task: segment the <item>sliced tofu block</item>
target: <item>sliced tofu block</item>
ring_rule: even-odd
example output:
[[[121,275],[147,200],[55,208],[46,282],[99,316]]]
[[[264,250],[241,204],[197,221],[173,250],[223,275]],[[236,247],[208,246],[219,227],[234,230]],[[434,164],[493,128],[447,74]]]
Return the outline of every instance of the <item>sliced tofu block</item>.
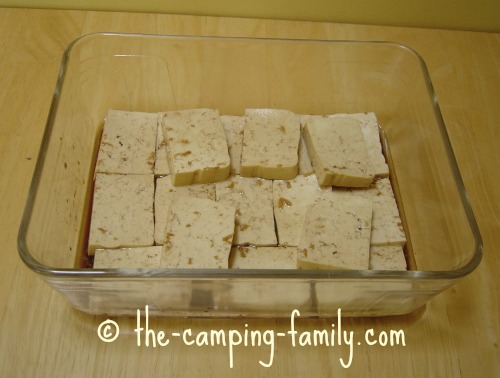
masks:
[[[371,200],[354,196],[347,201],[339,201],[339,197],[335,196],[333,192],[322,192],[320,198],[308,209],[297,252],[297,266],[302,269],[346,269],[365,270],[369,268],[370,231],[372,212]]]
[[[109,110],[105,118],[103,131],[96,166],[96,173],[137,174],[148,174],[153,173],[155,156],[155,146],[157,134],[157,113],[151,113],[131,112],[115,110]]]
[[[157,136],[156,143],[155,164],[154,168],[154,172],[155,176],[165,176],[171,173],[168,164],[167,153],[167,144],[165,139],[163,133],[161,122],[161,117],[159,114],[158,117]]]
[[[229,268],[236,269],[296,269],[296,248],[276,247],[233,247],[229,259]]]
[[[298,151],[300,136],[300,124],[299,117],[290,111],[277,109],[247,109],[245,113],[246,119],[245,121],[241,159],[240,175],[247,177],[259,177],[267,179],[280,179],[284,180],[294,178],[298,172]]]
[[[336,118],[317,116],[311,116],[306,118],[304,129],[304,137],[311,162],[320,185],[327,185],[349,187],[368,187],[373,180],[374,175],[359,124],[354,118]]]
[[[186,110],[167,112],[163,114],[162,122],[163,132],[167,142],[167,155],[173,184],[177,186],[222,181],[228,177],[230,172],[230,158],[225,133],[217,110],[207,109]]]
[[[234,232],[235,216],[236,209],[232,206],[206,199],[186,197],[176,197],[171,203],[167,219],[166,234],[166,240],[163,248],[160,266],[167,268],[228,268],[228,261]]]
[[[239,116],[222,115],[220,118],[226,135],[228,146],[229,153],[231,160],[231,174],[240,174],[240,163],[243,139],[243,130],[245,122],[245,117]]]
[[[407,270],[407,266],[406,261],[403,250],[401,246],[372,246],[370,249],[370,269],[375,270]]]
[[[227,180],[216,184],[216,198],[217,202],[228,204],[237,207],[235,236],[232,244],[239,245],[272,246],[277,246],[277,239],[275,231],[273,212],[272,181],[255,178],[249,178],[237,176],[232,176]]]
[[[380,137],[379,128],[379,124],[375,114],[376,113],[370,112],[368,113],[338,114],[332,115],[330,117],[350,117],[356,119],[359,123],[364,140],[373,170],[376,177],[389,177],[389,168],[384,157]]]
[[[306,144],[304,138],[303,132],[303,128],[307,119],[308,115],[301,115],[299,117],[301,128],[301,133],[298,152],[299,154],[299,165],[298,174],[301,175],[306,176],[314,174],[314,169],[312,166],[308,153]]]
[[[305,143],[305,141],[302,136],[300,139],[299,148],[299,168],[298,172],[300,175],[307,176],[313,174],[314,174],[314,170],[310,161],[309,156],[307,151],[307,147]]]
[[[373,206],[373,213],[371,239],[371,245],[395,245],[404,246],[406,242],[405,234],[397,205],[389,178],[377,179],[368,189],[350,189],[348,190],[334,189],[335,195],[354,196],[363,197],[372,200]]]
[[[213,183],[207,184],[199,184],[177,187],[173,186],[171,179],[167,176],[156,179],[156,184],[154,205],[155,217],[155,243],[158,245],[163,245],[165,241],[165,232],[169,207],[171,202],[174,197],[183,196],[209,199],[214,200],[216,199],[215,192],[215,186]]]
[[[89,238],[88,254],[93,255],[96,248],[110,249],[112,248],[152,246],[154,241],[153,235],[154,231],[153,203],[154,197],[154,175],[120,175],[96,174]]]
[[[97,269],[100,268],[104,269],[111,268],[158,268],[160,265],[160,260],[162,248],[161,246],[153,246],[151,247],[123,248],[124,249],[97,249],[95,252],[93,268]]]
[[[274,180],[272,189],[274,214],[276,222],[279,244],[283,246],[298,246],[300,235],[302,229],[307,208],[315,202],[320,195],[322,190],[332,190],[331,187],[321,187],[319,186],[315,175],[305,176],[299,175],[291,180]]]

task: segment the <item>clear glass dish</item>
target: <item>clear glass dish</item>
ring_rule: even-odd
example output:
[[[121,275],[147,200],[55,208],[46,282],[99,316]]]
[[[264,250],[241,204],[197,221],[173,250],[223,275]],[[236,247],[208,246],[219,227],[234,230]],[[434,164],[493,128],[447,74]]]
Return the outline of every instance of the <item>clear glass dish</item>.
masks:
[[[216,316],[288,317],[295,308],[304,316],[336,316],[338,308],[347,316],[391,315],[409,313],[474,270],[480,262],[482,254],[481,238],[468,201],[425,64],[416,52],[403,45],[386,42],[295,40],[160,36],[99,33],[81,37],[68,46],[64,54],[40,151],[18,238],[19,255],[29,267],[65,297],[75,308],[91,314],[134,315],[147,304],[151,315],[176,316]],[[222,114],[242,115],[245,108],[284,108],[300,114],[321,114],[375,112],[382,127],[386,154],[392,170],[392,180],[410,243],[406,251],[410,271],[207,270],[129,269],[94,270],[80,267],[86,243],[95,158],[107,108],[151,112],[203,107],[215,108]]]

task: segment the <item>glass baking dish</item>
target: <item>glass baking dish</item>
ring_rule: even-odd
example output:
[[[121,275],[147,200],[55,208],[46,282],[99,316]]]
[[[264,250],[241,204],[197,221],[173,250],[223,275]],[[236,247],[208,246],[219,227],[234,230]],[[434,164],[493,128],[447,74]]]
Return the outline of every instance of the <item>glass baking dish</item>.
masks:
[[[33,179],[19,233],[18,244],[20,256],[28,266],[60,293],[77,309],[91,314],[134,315],[148,304],[150,315],[225,317],[229,316],[288,317],[294,309],[300,310],[301,316],[336,316],[338,308],[346,316],[377,316],[409,313],[474,270],[482,258],[482,242],[462,182],[425,64],[416,52],[403,45],[385,42],[300,40],[193,37],[99,33],[83,36],[70,44],[64,54]],[[391,168],[391,177],[409,242],[406,253],[409,271],[370,271],[118,269],[97,270],[80,267],[85,252],[93,185],[94,165],[104,117],[109,108],[133,111],[152,112],[203,107],[219,109],[221,114],[242,115],[245,108],[284,108],[299,114],[321,114],[375,112],[381,126],[385,153]]]

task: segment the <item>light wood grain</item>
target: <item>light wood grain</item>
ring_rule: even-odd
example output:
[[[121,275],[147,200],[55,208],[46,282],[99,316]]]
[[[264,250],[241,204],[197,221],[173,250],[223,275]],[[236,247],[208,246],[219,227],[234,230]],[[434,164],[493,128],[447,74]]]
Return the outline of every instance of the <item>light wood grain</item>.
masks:
[[[2,260],[0,267],[0,377],[45,376],[49,377],[162,376],[286,376],[427,377],[492,377],[500,375],[499,256],[496,250],[500,244],[500,178],[498,145],[500,141],[500,36],[496,34],[338,24],[144,14],[0,9],[0,74],[0,196],[1,200],[0,237]],[[75,311],[56,293],[24,266],[17,253],[16,237],[46,119],[62,53],[65,46],[78,36],[96,31],[301,38],[387,40],[403,43],[417,50],[427,63],[440,103],[445,123],[484,240],[484,259],[477,270],[451,289],[433,299],[426,307],[412,314],[397,317],[342,320],[342,327],[361,338],[365,330],[372,328],[377,332],[402,329],[406,337],[406,346],[390,347],[355,345],[352,364],[347,370],[342,367],[338,358],[348,359],[348,346],[291,347],[289,339],[277,339],[273,364],[270,368],[261,367],[259,360],[269,362],[270,347],[237,346],[234,350],[234,367],[229,369],[229,348],[186,346],[177,338],[164,348],[137,347],[134,334],[135,319],[115,318],[121,328],[121,335],[115,343],[104,343],[98,339],[96,330],[105,317],[93,317]],[[290,320],[224,319],[182,319],[151,319],[150,328],[172,332],[192,329],[193,334],[209,330],[270,330],[287,332]],[[298,319],[296,327],[299,332],[329,329],[335,319]]]

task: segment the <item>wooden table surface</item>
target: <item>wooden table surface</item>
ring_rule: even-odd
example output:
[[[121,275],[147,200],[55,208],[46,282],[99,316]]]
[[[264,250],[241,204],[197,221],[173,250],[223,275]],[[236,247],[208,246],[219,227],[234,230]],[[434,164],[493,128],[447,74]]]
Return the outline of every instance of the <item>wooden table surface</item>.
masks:
[[[0,209],[0,239],[2,263],[0,267],[0,377],[94,377],[119,376],[137,377],[174,376],[297,376],[325,377],[329,376],[378,377],[500,377],[500,255],[498,251],[500,244],[500,35],[487,33],[337,24],[125,13],[0,9]],[[18,256],[16,241],[18,229],[44,128],[63,50],[73,40],[82,35],[99,31],[175,34],[298,38],[384,40],[406,44],[419,52],[427,63],[440,104],[447,129],[484,242],[484,258],[478,269],[455,286],[431,300],[425,308],[409,315],[396,317],[343,319],[342,327],[360,335],[372,327],[376,333],[393,329],[404,329],[406,346],[355,346],[349,368],[342,367],[340,357],[346,364],[350,353],[348,346],[292,347],[289,341],[279,339],[273,352],[268,345],[234,347],[232,369],[228,346],[187,346],[180,342],[172,342],[166,347],[138,347],[135,340],[133,319],[115,319],[121,326],[121,337],[113,343],[104,343],[98,338],[97,327],[106,318],[89,316],[72,309],[66,301],[25,266]],[[287,332],[290,320],[224,319],[152,319],[149,327],[170,332],[192,329],[193,334],[214,329],[234,330],[257,329]],[[296,324],[298,332],[329,328],[336,319],[299,319]],[[273,359],[271,367],[263,367],[258,361],[268,363],[272,354]]]

